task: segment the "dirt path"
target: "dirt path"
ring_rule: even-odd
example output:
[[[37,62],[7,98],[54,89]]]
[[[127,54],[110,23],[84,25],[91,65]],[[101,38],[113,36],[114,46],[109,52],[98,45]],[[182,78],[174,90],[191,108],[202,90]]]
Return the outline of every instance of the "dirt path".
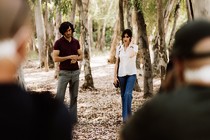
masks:
[[[122,126],[121,117],[121,98],[119,93],[112,84],[113,80],[113,76],[114,64],[107,64],[107,55],[102,57],[93,57],[91,60],[92,73],[94,82],[94,85],[97,90],[93,91],[85,91],[79,90],[78,103],[78,123],[75,127],[73,133],[75,140],[115,140],[119,139],[119,131]],[[37,63],[36,61],[28,61],[25,66],[24,70],[26,85],[29,89],[36,90],[49,90],[54,93],[56,92],[57,80],[54,79],[54,70],[50,70],[49,72],[45,72],[40,69],[36,69]],[[146,101],[142,98],[143,94],[142,92],[133,92],[133,112]],[[84,81],[84,75],[83,70],[81,70],[80,79],[80,87]],[[142,90],[143,80],[141,76],[138,79]],[[69,102],[68,90],[65,99],[66,104],[70,103]],[[154,85],[158,87],[159,83],[159,80],[154,80]]]

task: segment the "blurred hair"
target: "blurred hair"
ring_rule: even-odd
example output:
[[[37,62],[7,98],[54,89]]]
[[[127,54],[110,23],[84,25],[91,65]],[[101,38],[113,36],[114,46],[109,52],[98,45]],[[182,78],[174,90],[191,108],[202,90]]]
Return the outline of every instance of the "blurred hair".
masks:
[[[193,50],[196,44],[201,40],[207,37],[210,37],[210,21],[202,19],[198,19],[191,21],[184,24],[181,27],[176,33],[175,35],[175,39],[174,44],[172,50],[172,58],[183,59],[193,59],[202,58],[208,56],[209,56],[208,52],[201,54],[203,53],[195,53]]]
[[[29,20],[30,9],[28,4],[26,0],[0,0],[0,40],[2,39],[11,38],[15,35],[18,30]]]
[[[121,38],[122,36],[122,41],[126,33],[131,39],[132,37],[132,31],[129,29],[125,29],[123,32]]]
[[[71,29],[73,33],[74,31],[74,29],[73,24],[72,24],[69,22],[64,22],[60,25],[59,30],[59,31],[63,36],[64,34],[67,30],[67,28],[68,30],[70,26]]]

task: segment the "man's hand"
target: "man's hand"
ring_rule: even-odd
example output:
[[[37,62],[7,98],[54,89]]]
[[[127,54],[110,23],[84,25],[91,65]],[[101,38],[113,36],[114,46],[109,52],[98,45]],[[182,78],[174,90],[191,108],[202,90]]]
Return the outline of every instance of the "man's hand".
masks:
[[[77,60],[73,59],[71,60],[71,64],[73,64],[77,62]]]
[[[71,60],[71,64],[72,64],[76,63],[78,59],[78,55],[70,55],[70,57],[69,57]]]
[[[71,55],[70,54],[69,59],[76,60],[78,59],[78,55]]]

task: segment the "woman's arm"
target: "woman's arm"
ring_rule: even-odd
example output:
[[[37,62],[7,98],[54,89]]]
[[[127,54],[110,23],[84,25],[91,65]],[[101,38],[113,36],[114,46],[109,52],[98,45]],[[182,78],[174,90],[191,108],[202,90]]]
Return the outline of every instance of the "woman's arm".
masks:
[[[117,76],[119,75],[117,73],[119,65],[118,66],[119,60],[117,57],[116,60],[114,71],[114,83],[117,83],[118,79]]]

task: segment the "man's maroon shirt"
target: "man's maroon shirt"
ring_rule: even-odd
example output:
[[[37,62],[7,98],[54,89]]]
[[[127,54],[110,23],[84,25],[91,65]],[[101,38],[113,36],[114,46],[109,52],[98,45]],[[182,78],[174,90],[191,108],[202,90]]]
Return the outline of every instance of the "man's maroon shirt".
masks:
[[[54,46],[54,50],[59,50],[60,52],[59,56],[62,57],[64,57],[70,55],[79,55],[78,53],[78,49],[80,49],[80,46],[79,41],[72,37],[72,40],[70,42],[63,37],[60,38],[60,39],[55,42]],[[69,60],[66,60],[62,62],[61,61],[59,66],[61,71],[62,70],[68,70],[72,71],[77,70],[79,69],[78,62],[77,62],[73,64],[71,64],[71,59],[67,59]]]

